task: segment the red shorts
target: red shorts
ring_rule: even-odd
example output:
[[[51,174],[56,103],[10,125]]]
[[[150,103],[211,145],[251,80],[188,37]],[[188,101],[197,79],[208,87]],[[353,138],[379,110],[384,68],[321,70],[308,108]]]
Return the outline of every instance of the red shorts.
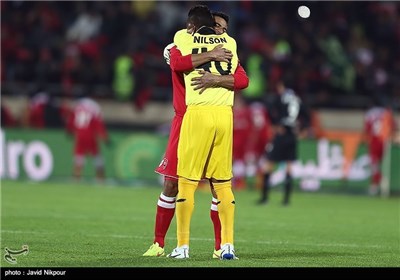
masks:
[[[177,162],[178,160],[177,155],[178,145],[183,116],[175,116],[172,121],[169,139],[164,157],[161,162],[159,166],[155,170],[155,172],[165,176],[166,177],[178,179],[177,170]]]
[[[369,154],[372,162],[375,163],[379,162],[382,160],[383,156],[384,146],[384,142],[378,139],[373,139],[370,144],[369,147]]]
[[[75,142],[74,154],[80,156],[89,155],[96,156],[98,153],[98,145],[95,139],[91,140],[86,139],[84,140],[79,140]]]

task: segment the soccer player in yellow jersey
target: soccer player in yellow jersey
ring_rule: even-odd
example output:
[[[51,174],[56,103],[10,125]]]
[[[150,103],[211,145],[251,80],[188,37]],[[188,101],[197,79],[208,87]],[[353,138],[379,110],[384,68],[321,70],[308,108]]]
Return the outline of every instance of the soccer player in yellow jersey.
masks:
[[[213,16],[206,6],[199,5],[192,8],[188,15],[187,29],[179,31],[175,34],[174,43],[183,55],[198,53],[213,49],[217,45],[221,44],[233,53],[233,57],[229,63],[212,61],[204,64],[192,71],[184,74],[186,90],[185,98],[187,109],[183,119],[178,147],[178,163],[177,172],[179,176],[178,185],[178,195],[176,199],[177,239],[177,247],[167,256],[173,258],[184,259],[189,257],[190,224],[194,206],[194,194],[199,182],[203,177],[211,180],[218,198],[218,209],[221,222],[221,259],[236,259],[234,248],[234,222],[235,200],[231,185],[232,169],[233,116],[232,109],[234,98],[234,92],[225,88],[208,88],[200,93],[200,90],[195,90],[191,84],[192,78],[199,76],[198,70],[202,70],[219,75],[230,75],[234,72],[238,64],[238,57],[236,51],[236,41],[227,34],[216,35],[213,28],[214,24]]]

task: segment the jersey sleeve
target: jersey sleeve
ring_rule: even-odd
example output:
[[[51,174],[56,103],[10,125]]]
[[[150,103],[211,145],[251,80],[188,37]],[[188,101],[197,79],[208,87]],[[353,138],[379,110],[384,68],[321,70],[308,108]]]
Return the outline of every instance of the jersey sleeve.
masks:
[[[172,70],[178,72],[182,72],[189,71],[193,69],[192,59],[192,55],[191,54],[183,56],[180,50],[175,46],[170,51],[170,66]]]
[[[238,63],[238,65],[233,75],[234,79],[234,87],[235,91],[237,89],[241,90],[247,88],[249,84],[249,79],[243,67],[242,67],[240,63]]]

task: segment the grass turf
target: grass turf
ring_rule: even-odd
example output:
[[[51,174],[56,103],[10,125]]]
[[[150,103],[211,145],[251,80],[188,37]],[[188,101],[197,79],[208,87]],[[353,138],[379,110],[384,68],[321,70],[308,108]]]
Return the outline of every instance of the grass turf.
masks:
[[[157,198],[161,187],[130,187],[50,182],[37,184],[22,182],[2,181],[1,189],[1,267],[7,268],[30,267],[130,267],[264,267],[400,267],[400,253],[399,198],[384,199],[357,195],[294,192],[291,206],[283,207],[280,203],[283,194],[276,190],[272,191],[270,204],[262,206],[254,204],[259,194],[252,190],[236,192],[235,248],[240,261],[220,261],[211,258],[213,250],[213,231],[209,213],[211,197],[208,191],[199,189],[196,193],[196,202],[191,228],[190,259],[183,260],[141,257],[152,243]],[[6,248],[19,251],[25,244],[29,246],[29,254],[16,256],[18,264],[9,264],[3,257]],[[176,246],[176,225],[174,217],[166,241],[166,254]]]

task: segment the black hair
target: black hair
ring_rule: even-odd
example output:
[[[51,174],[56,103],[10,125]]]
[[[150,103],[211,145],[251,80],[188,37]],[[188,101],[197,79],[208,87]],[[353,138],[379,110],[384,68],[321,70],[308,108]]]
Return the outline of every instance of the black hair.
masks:
[[[213,11],[212,14],[214,17],[217,16],[222,18],[226,21],[227,25],[229,22],[229,15],[227,15],[227,14],[223,12],[219,12]]]
[[[189,10],[188,15],[188,22],[191,22],[197,29],[203,26],[212,27],[214,27],[215,23],[212,13],[206,5],[196,5]]]

